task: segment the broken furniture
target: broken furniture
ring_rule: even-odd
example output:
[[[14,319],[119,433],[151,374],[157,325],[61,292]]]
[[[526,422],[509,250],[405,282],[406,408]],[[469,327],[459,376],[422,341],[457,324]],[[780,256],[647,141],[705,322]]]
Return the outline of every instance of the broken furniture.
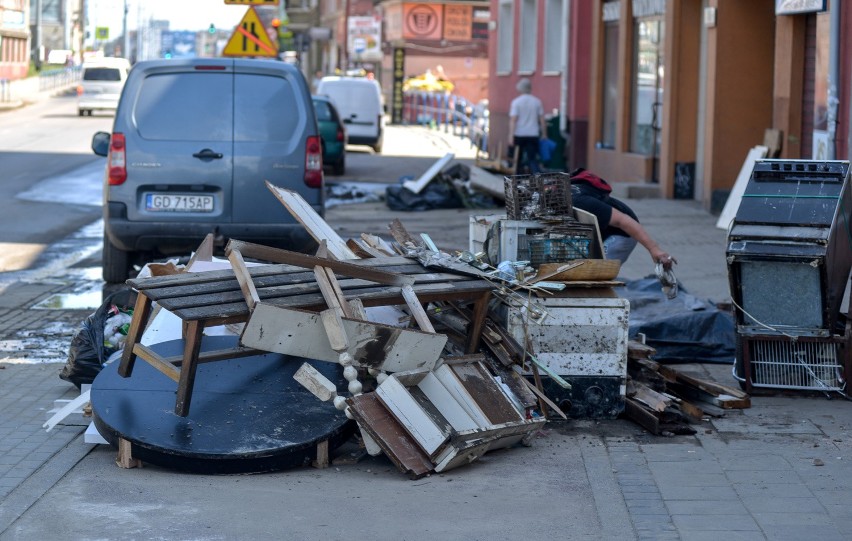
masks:
[[[374,393],[352,397],[348,400],[354,417],[402,472],[416,479],[433,471],[439,473],[471,462],[488,451],[509,446],[531,437],[546,422],[543,417],[528,419],[520,414],[523,409],[516,406],[478,359],[461,358],[456,360],[448,359],[434,370],[419,370],[392,374],[380,384]]]
[[[759,160],[755,164],[729,232],[726,252],[732,299],[735,306],[737,357],[733,373],[747,391],[755,387],[844,392],[848,378],[852,375],[852,320],[840,311],[852,264],[852,238],[849,224],[852,199],[849,188],[850,163],[846,161]]]
[[[122,377],[131,377],[137,356],[179,384],[174,412],[183,417],[189,412],[196,368],[201,363],[259,354],[257,349],[238,346],[221,351],[200,352],[204,328],[217,325],[247,322],[251,313],[234,270],[228,270],[131,280],[127,281],[138,293],[134,316],[118,371]],[[266,306],[317,312],[326,309],[327,305],[313,271],[305,269],[321,265],[349,278],[339,280],[339,286],[347,299],[358,299],[364,307],[406,304],[403,285],[409,284],[421,303],[444,301],[474,301],[477,315],[469,333],[468,351],[474,351],[479,339],[492,286],[484,280],[454,274],[429,272],[417,263],[403,257],[376,258],[343,262],[277,250],[274,257],[287,257],[292,264],[277,264],[252,267],[247,270],[255,287],[258,298]],[[182,355],[166,357],[141,344],[140,339],[150,316],[152,301],[182,319],[184,327],[185,345]],[[386,282],[397,278],[399,285],[380,285],[375,282]]]
[[[356,427],[332,405],[321,403],[293,379],[294,373],[304,361],[309,363],[331,381],[346,386],[342,367],[336,364],[284,356],[279,354],[259,352],[251,357],[233,358],[199,366],[191,411],[185,418],[173,414],[175,385],[148,363],[138,363],[131,378],[122,378],[118,372],[118,363],[107,363],[94,381],[91,391],[94,424],[99,432],[116,448],[122,438],[130,443],[132,456],[146,463],[188,472],[210,474],[265,472],[307,465],[316,455],[318,446],[326,441],[332,450],[347,440]],[[237,336],[205,336],[199,355],[237,348]],[[151,345],[150,351],[162,358],[179,358],[185,349],[182,339]]]

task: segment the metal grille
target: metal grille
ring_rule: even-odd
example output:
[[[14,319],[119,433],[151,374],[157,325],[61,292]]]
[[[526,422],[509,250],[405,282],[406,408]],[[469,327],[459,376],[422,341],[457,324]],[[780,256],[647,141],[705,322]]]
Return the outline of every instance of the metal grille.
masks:
[[[755,387],[766,387],[809,390],[832,391],[842,391],[846,386],[841,361],[840,344],[829,342],[764,340],[749,340],[752,383]]]
[[[532,175],[520,175],[504,177],[504,187],[507,215],[510,220],[531,220],[546,217],[569,217],[573,215],[572,206],[570,175],[560,172],[558,173],[544,173]]]

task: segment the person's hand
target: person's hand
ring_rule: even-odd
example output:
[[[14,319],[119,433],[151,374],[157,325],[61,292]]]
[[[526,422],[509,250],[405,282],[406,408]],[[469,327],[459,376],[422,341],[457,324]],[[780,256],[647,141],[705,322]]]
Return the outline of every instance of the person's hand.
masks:
[[[651,253],[652,258],[655,263],[659,263],[663,265],[664,269],[669,270],[671,269],[673,265],[677,263],[677,260],[664,251],[660,249],[655,251]]]

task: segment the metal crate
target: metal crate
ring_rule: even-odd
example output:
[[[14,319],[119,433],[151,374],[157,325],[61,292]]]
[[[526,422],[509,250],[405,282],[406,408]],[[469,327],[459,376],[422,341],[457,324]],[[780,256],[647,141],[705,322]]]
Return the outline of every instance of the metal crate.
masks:
[[[530,175],[520,175],[504,177],[504,190],[506,202],[507,217],[511,220],[533,220],[538,218],[573,217],[572,208],[570,176],[562,172]]]
[[[840,340],[822,339],[807,340],[800,338],[796,340],[782,339],[775,337],[747,337],[742,339],[742,354],[744,359],[743,374],[751,387],[803,390],[828,391],[842,391],[846,388],[843,344]]]

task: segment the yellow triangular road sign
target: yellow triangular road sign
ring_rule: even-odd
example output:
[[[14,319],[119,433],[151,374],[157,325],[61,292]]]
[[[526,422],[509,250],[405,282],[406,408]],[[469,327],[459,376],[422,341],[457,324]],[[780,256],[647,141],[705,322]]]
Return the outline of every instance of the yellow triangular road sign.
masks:
[[[250,7],[236,28],[222,52],[222,56],[247,56],[276,57],[278,53],[277,46],[269,37],[254,8]]]

